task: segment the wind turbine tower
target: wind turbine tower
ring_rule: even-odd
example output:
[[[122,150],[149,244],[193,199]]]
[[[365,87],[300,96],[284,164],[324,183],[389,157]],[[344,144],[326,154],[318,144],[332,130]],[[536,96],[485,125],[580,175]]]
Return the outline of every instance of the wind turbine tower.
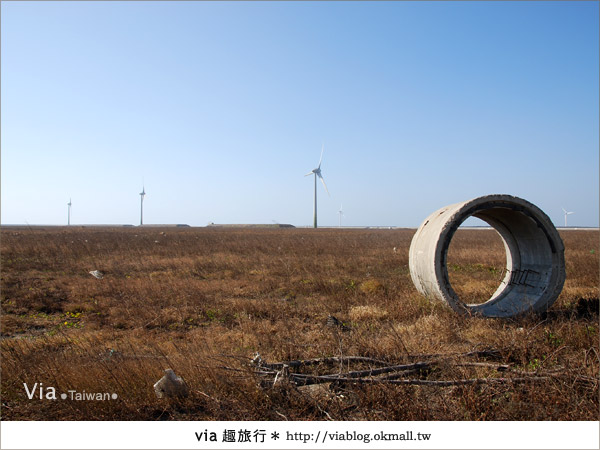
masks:
[[[344,216],[342,208],[342,206],[341,204],[340,209],[338,212],[339,216],[339,227],[341,227],[342,219],[343,215]]]
[[[567,227],[567,216],[571,214],[574,214],[574,212],[570,212],[566,211],[563,207],[562,209],[564,213],[564,222],[565,220],[564,226]]]
[[[317,229],[317,176],[321,180],[324,186],[327,193],[329,194],[328,190],[321,173],[321,164],[323,155],[324,147],[323,143],[322,150],[320,160],[317,168],[314,169],[310,172],[304,176],[308,176],[314,173],[314,206],[313,227]]]
[[[68,207],[68,226],[70,226],[71,210],[72,203],[71,201],[71,197],[70,200],[68,204],[67,203]]]
[[[140,225],[143,225],[143,204],[144,198],[146,194],[145,192],[145,188],[143,185],[143,189],[141,193],[140,194],[141,198],[141,202],[140,221]]]

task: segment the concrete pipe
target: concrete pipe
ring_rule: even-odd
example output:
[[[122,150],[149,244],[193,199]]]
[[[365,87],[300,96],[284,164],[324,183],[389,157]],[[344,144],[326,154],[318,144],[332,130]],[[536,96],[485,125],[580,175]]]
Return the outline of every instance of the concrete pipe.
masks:
[[[489,195],[444,207],[430,215],[420,226],[412,240],[409,252],[409,264],[411,277],[417,290],[427,297],[442,300],[459,313],[495,317],[509,317],[529,312],[541,312],[550,307],[560,294],[565,280],[564,245],[556,229],[544,212],[524,199],[508,195]],[[487,301],[479,304],[466,304],[460,300],[449,282],[447,267],[447,253],[452,237],[459,226],[472,215],[486,222],[496,230],[502,238],[506,252],[506,273],[497,290]]]

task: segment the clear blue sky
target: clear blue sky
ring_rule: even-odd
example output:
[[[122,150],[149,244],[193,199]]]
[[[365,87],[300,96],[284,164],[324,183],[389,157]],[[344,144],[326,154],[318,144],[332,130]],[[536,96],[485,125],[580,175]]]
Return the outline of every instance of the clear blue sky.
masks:
[[[325,147],[322,168],[331,196],[319,185],[319,225],[338,225],[338,210],[343,203],[344,225],[418,226],[431,212],[446,205],[487,194],[506,193],[525,198],[542,208],[558,226],[564,224],[562,206],[573,212],[568,225],[599,226],[599,2],[5,2],[1,3],[1,223],[66,224],[68,200],[72,198],[72,224],[139,223],[140,191],[145,183],[144,223],[157,223],[290,223],[297,226],[312,225],[313,179],[303,176],[318,164],[322,143]]]

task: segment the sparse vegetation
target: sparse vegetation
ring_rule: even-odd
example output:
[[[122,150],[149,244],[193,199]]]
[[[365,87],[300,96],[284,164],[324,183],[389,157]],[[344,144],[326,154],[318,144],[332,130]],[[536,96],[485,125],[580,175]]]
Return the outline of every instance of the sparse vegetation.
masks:
[[[599,235],[597,231],[570,231],[561,233],[566,247],[567,282],[559,299],[545,315],[506,320],[460,317],[443,304],[433,303],[419,295],[411,283],[407,256],[413,230],[349,230],[200,228],[165,229],[149,228],[111,229],[70,227],[66,228],[5,228],[1,230],[1,295],[2,419],[7,420],[390,420],[598,420],[599,347],[598,338]],[[451,380],[499,377],[498,364],[523,374],[555,373],[559,376],[531,383],[497,383],[441,385],[413,385],[374,383],[336,383],[310,391],[289,385],[263,387],[248,363],[257,351],[267,362],[357,356],[398,364],[427,360],[432,355],[457,355],[479,350],[491,350],[463,362],[438,363],[411,376],[421,380]],[[449,250],[449,275],[454,288],[467,302],[487,300],[499,284],[505,261],[504,247],[491,230],[459,230]],[[52,401],[27,398],[23,385],[37,382],[63,390],[118,393],[118,399],[107,401]],[[190,396],[176,401],[156,398],[152,386],[170,367],[190,385]],[[327,327],[328,316],[335,316],[346,328]],[[89,272],[99,269],[105,277],[97,280]],[[312,374],[332,370],[317,365]],[[369,369],[366,361],[351,369]]]

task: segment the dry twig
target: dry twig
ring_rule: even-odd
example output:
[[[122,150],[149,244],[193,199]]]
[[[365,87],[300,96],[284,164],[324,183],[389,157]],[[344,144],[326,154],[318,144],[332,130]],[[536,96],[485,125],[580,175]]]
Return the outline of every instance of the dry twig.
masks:
[[[274,377],[274,382],[264,381],[263,385],[274,385],[280,375],[280,369],[286,369],[286,378],[295,385],[302,386],[334,382],[341,383],[356,383],[363,384],[384,383],[402,385],[445,386],[468,385],[491,383],[525,383],[545,381],[554,378],[565,376],[564,370],[559,370],[531,373],[515,369],[506,364],[494,364],[486,362],[459,361],[453,362],[460,357],[481,357],[498,356],[499,352],[492,350],[484,350],[452,355],[423,355],[437,357],[429,361],[421,361],[410,364],[391,364],[387,362],[366,357],[354,356],[323,358],[272,363],[268,363],[257,354],[251,363],[257,368],[252,373],[265,377]],[[494,369],[498,372],[511,373],[518,376],[511,377],[461,378],[446,380],[430,380],[422,378],[405,378],[411,375],[418,374],[422,377],[434,370],[442,367],[478,367]],[[343,363],[362,363],[377,364],[381,367],[372,367],[368,369],[321,375],[290,372],[289,368],[299,368],[318,364],[325,365]]]

